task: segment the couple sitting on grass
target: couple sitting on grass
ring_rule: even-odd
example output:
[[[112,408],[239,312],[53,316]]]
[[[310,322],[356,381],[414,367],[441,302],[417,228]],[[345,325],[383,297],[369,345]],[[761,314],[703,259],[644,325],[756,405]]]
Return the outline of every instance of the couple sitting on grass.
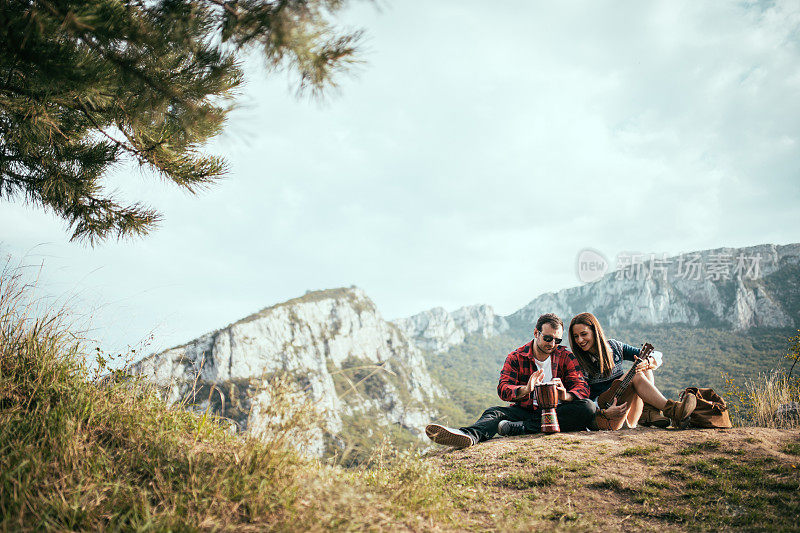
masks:
[[[606,337],[597,319],[590,313],[579,314],[570,322],[569,337],[572,353],[561,345],[564,324],[557,315],[548,312],[538,318],[533,334],[534,340],[508,354],[502,369],[497,391],[501,399],[513,405],[488,408],[473,425],[456,429],[432,423],[426,427],[426,435],[436,443],[462,448],[490,439],[497,433],[503,436],[519,435],[539,432],[541,428],[541,410],[532,391],[538,383],[554,382],[558,392],[557,420],[562,432],[587,429],[633,427],[639,425],[666,428],[671,424],[676,427],[685,427],[696,404],[695,395],[688,395],[681,403],[666,399],[654,385],[653,370],[660,365],[660,353],[640,362],[630,386],[635,393],[628,402],[617,404],[615,399],[607,408],[599,408],[596,399],[623,375],[622,359],[635,361],[641,350]]]

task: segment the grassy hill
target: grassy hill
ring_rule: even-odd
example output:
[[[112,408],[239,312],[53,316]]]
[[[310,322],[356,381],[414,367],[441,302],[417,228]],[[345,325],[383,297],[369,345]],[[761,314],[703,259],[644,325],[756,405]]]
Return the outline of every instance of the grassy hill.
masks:
[[[740,383],[747,378],[784,366],[783,356],[788,352],[788,338],[796,334],[796,330],[763,328],[740,332],[719,328],[699,328],[687,326],[652,326],[644,327],[613,328],[606,332],[611,337],[636,346],[648,341],[664,354],[664,364],[656,371],[656,384],[667,397],[675,398],[687,386],[712,387],[720,393],[724,391],[723,371]],[[500,370],[507,354],[530,340],[531,331],[519,328],[488,339],[473,336],[445,353],[425,355],[431,372],[447,389],[460,411],[450,409],[445,423],[458,426],[473,422],[486,407],[503,403],[497,398],[496,389]]]

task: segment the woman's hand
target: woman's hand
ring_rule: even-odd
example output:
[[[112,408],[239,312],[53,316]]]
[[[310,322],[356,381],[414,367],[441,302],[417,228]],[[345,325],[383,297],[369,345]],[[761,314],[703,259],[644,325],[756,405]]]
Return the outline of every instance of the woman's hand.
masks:
[[[627,402],[619,405],[616,404],[616,399],[615,397],[610,406],[601,412],[606,418],[611,419],[616,419],[620,418],[625,415],[628,409],[628,405]]]
[[[660,367],[662,363],[663,354],[658,351],[652,351],[650,355],[645,358],[637,367],[637,372],[641,373],[650,370],[654,370]]]
[[[636,372],[639,373],[643,373],[654,369],[658,367],[653,360],[648,357],[646,360],[642,361],[637,365]]]

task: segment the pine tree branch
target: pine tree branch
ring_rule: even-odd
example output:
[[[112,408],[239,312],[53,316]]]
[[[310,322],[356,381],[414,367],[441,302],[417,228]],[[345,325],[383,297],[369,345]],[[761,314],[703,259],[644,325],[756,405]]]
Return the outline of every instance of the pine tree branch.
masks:
[[[336,38],[325,18],[342,4],[337,0],[97,0],[87,3],[77,0],[0,0],[0,27],[4,32],[0,47],[0,99],[0,194],[10,197],[20,193],[29,201],[51,209],[74,228],[72,239],[93,243],[115,233],[119,237],[146,233],[161,219],[159,213],[136,204],[123,207],[105,193],[101,182],[109,168],[127,155],[191,192],[226,173],[225,159],[202,154],[198,149],[220,132],[229,108],[223,105],[243,79],[238,55],[248,46],[260,44],[269,67],[298,71],[300,88],[311,87],[316,91],[333,84],[330,76],[350,60],[358,33]]]

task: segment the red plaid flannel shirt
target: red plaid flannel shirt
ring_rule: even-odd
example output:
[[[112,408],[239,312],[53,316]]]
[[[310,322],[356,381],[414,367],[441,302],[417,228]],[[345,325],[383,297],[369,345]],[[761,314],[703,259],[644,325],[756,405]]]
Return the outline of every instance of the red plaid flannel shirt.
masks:
[[[517,389],[525,386],[536,367],[532,350],[534,340],[515,350],[508,355],[504,364],[497,389],[501,399],[532,410],[539,409],[533,403],[531,395],[520,401],[515,401]],[[552,375],[561,379],[566,389],[577,398],[589,398],[589,387],[576,359],[572,353],[562,346],[557,346],[551,354]]]

